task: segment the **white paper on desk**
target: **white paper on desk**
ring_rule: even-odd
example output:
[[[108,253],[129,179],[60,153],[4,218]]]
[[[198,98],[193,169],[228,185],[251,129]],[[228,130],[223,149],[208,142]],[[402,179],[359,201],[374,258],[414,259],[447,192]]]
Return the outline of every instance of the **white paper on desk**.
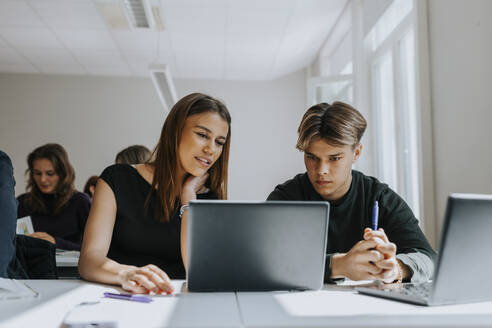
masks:
[[[16,233],[20,235],[25,235],[29,234],[34,233],[34,231],[32,221],[30,216],[25,216],[27,217],[20,218],[17,220],[17,224]]]
[[[40,294],[34,290],[30,287],[23,283],[17,280],[10,279],[0,278],[0,300],[25,298],[36,297]]]

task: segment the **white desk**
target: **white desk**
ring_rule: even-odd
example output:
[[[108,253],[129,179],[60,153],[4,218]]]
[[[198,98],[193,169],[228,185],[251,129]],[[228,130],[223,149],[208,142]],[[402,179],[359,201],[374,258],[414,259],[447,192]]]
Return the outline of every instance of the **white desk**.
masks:
[[[101,301],[93,307],[100,313],[108,313],[118,321],[118,327],[342,327],[441,327],[445,326],[464,327],[492,327],[492,302],[438,307],[421,307],[357,294],[351,289],[327,285],[322,291],[294,292],[220,293],[178,293],[173,296],[163,296],[155,297],[153,302],[149,304],[102,298],[103,291],[117,291],[116,287],[71,280],[26,281],[42,294],[39,299],[0,301],[0,327],[60,327],[66,313],[81,302]],[[178,291],[183,281],[173,281]]]

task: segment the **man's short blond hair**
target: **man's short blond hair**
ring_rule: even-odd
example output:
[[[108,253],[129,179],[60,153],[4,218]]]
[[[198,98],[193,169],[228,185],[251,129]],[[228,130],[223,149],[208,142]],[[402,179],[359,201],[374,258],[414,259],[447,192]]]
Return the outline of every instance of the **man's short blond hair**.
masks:
[[[302,151],[306,151],[314,140],[322,139],[332,146],[343,146],[350,145],[353,149],[359,144],[367,126],[367,122],[360,112],[353,107],[345,103],[336,101],[332,104],[322,103],[313,106],[307,110],[303,117],[298,129],[298,139],[296,148]]]

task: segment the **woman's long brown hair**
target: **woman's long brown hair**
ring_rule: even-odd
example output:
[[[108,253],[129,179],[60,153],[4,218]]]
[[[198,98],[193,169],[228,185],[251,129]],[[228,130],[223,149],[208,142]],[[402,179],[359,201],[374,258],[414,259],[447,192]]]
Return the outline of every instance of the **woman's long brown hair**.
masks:
[[[152,192],[156,189],[159,202],[156,207],[156,216],[160,222],[169,222],[171,215],[179,201],[182,188],[181,181],[176,181],[177,169],[179,164],[178,149],[186,119],[193,115],[210,112],[219,114],[229,125],[228,135],[222,149],[222,153],[218,159],[208,171],[209,175],[209,180],[207,185],[210,189],[210,191],[216,193],[219,199],[227,199],[228,169],[228,163],[230,146],[231,130],[231,117],[225,105],[221,102],[207,95],[199,93],[194,93],[184,97],[175,104],[169,113],[164,123],[161,133],[159,141],[153,153],[152,160],[148,163],[154,167],[154,172],[151,191],[147,197],[146,204],[146,208],[149,209],[149,203]]]
[[[74,184],[75,176],[75,172],[68,158],[68,154],[61,145],[54,143],[50,143],[39,147],[29,154],[27,159],[28,167],[26,171],[28,178],[27,186],[26,190],[28,194],[26,198],[26,204],[34,213],[50,214],[57,215],[65,206],[75,192]],[[33,175],[33,167],[34,161],[40,159],[48,159],[52,164],[56,173],[59,177],[58,183],[55,189],[55,203],[53,213],[48,213],[48,209],[45,204],[42,197],[42,193],[35,181]]]

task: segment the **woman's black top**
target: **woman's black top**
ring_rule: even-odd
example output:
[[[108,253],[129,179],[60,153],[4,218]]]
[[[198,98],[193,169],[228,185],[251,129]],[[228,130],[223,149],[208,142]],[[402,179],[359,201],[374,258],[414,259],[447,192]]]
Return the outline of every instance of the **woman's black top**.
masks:
[[[179,216],[179,205],[175,208],[169,222],[160,222],[154,216],[157,199],[157,193],[151,186],[138,172],[134,167],[126,164],[116,164],[106,168],[100,176],[110,187],[115,195],[117,210],[113,233],[109,251],[107,257],[121,264],[140,266],[151,264],[156,265],[166,272],[172,279],[185,279],[185,273],[180,250],[180,238],[181,220]],[[215,199],[218,197],[213,193],[197,194],[197,199]],[[146,199],[152,189],[148,210],[145,206]]]
[[[75,192],[61,211],[56,215],[52,214],[56,203],[56,194],[42,194],[42,199],[49,214],[45,214],[33,211],[26,202],[28,194],[23,194],[18,197],[18,209],[17,218],[21,218],[30,215],[35,232],[45,232],[51,235],[55,239],[57,248],[68,250],[80,250],[84,231],[90,209],[91,203],[90,199],[85,193]]]

